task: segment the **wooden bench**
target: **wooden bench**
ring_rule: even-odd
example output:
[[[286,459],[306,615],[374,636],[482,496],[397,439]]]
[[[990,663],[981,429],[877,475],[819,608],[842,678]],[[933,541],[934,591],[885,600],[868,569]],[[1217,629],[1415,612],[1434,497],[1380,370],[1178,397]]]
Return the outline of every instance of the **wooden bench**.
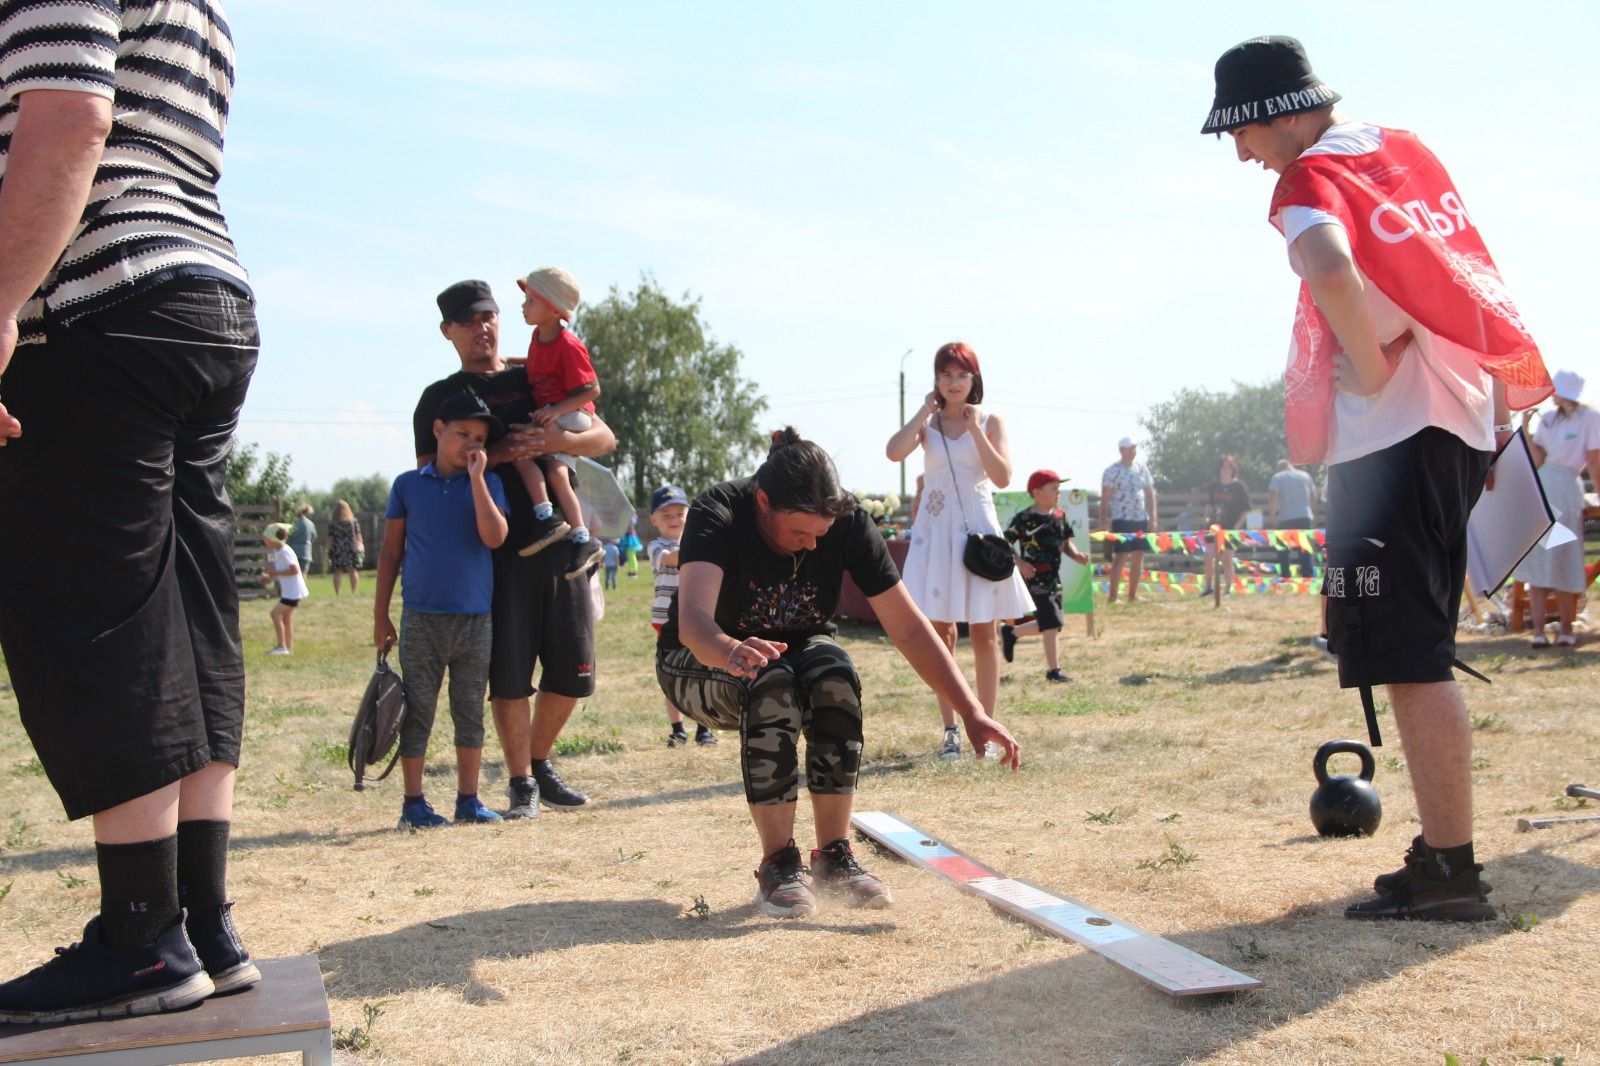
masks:
[[[303,1066],[332,1066],[331,1019],[316,955],[257,961],[264,979],[255,988],[233,995],[214,997],[187,1011],[49,1026],[0,1026],[0,1063],[99,1064],[106,1066],[154,1066],[300,1051]]]

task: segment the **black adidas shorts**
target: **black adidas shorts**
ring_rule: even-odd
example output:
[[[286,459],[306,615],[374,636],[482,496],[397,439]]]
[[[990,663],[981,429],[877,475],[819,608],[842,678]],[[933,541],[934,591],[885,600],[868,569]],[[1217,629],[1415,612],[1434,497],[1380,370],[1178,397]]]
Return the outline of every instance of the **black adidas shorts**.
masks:
[[[1446,430],[1431,427],[1388,448],[1329,468],[1326,567],[1322,591],[1327,607],[1326,624],[1330,650],[1338,655],[1341,687],[1450,681],[1456,652],[1455,633],[1465,576],[1467,519],[1482,490],[1493,454],[1474,449]]]
[[[536,663],[542,666],[537,689],[556,695],[581,699],[594,695],[594,628],[588,579],[568,580],[565,575],[572,558],[572,541],[561,541],[530,557],[521,557],[509,545],[493,552],[492,640],[490,674],[490,696],[495,699],[521,699],[534,695],[533,673]]]

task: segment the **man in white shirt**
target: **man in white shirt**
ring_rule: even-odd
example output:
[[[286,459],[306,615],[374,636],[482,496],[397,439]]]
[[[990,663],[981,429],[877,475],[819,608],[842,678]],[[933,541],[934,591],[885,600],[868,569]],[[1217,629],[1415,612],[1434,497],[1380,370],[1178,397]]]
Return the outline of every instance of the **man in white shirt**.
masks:
[[[1341,687],[1361,689],[1376,738],[1369,689],[1386,684],[1423,824],[1401,870],[1375,879],[1376,899],[1346,908],[1347,918],[1482,921],[1495,918],[1472,846],[1470,722],[1454,677],[1456,620],[1464,578],[1466,520],[1484,484],[1493,448],[1510,435],[1506,380],[1523,404],[1549,384],[1543,368],[1443,167],[1410,134],[1348,121],[1332,107],[1341,98],[1316,77],[1298,40],[1263,36],[1225,52],[1216,65],[1216,98],[1202,133],[1231,133],[1240,162],[1257,161],[1280,175],[1270,217],[1287,241],[1291,266],[1304,280],[1287,388],[1290,444],[1328,462],[1328,566],[1322,590],[1330,648],[1339,655]],[[1480,290],[1463,295],[1448,268],[1471,259]],[[1476,335],[1482,352],[1459,342]]]
[[[1136,460],[1136,443],[1126,435],[1118,441],[1120,460],[1108,466],[1103,474],[1099,508],[1100,528],[1116,534],[1140,534],[1157,531],[1156,495],[1152,476],[1145,464]],[[1135,602],[1141,580],[1143,556],[1150,547],[1149,540],[1142,536],[1113,542],[1108,589],[1108,603],[1115,603],[1118,597],[1123,561],[1127,559],[1128,577],[1127,602]]]

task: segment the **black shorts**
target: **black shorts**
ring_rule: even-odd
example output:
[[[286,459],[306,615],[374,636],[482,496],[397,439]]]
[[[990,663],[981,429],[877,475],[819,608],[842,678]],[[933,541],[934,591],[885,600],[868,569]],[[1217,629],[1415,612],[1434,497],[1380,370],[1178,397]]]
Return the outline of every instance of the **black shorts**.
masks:
[[[533,673],[536,662],[542,667],[537,689],[564,697],[587,698],[594,693],[594,629],[588,580],[568,580],[565,575],[574,550],[573,542],[562,540],[530,557],[520,557],[514,548],[503,547],[493,553],[492,643],[490,673],[490,696],[494,699],[523,699],[534,695]]]
[[[1476,450],[1448,431],[1431,427],[1388,448],[1329,468],[1326,566],[1322,595],[1326,597],[1328,646],[1339,658],[1340,687],[1452,681],[1456,625],[1465,576],[1467,519],[1480,494],[1493,455]]]
[[[296,608],[301,601],[300,599],[280,598],[279,604],[292,608]]]
[[[1148,520],[1113,519],[1110,532],[1123,534],[1144,532],[1149,526]],[[1130,539],[1132,540],[1114,542],[1113,551],[1116,555],[1131,552],[1146,552],[1151,550],[1148,540],[1143,538]]]
[[[245,692],[233,555],[236,522],[225,489],[226,462],[260,344],[251,298],[211,279],[178,279],[67,325],[47,320],[48,342],[19,348],[4,377],[4,401],[24,432],[0,450],[0,639],[25,728],[70,819],[96,813],[167,786],[215,761],[238,765]]]
[[[1065,619],[1062,607],[1062,596],[1060,590],[1043,591],[1030,587],[1029,592],[1035,606],[1035,618],[1040,632],[1063,629]]]

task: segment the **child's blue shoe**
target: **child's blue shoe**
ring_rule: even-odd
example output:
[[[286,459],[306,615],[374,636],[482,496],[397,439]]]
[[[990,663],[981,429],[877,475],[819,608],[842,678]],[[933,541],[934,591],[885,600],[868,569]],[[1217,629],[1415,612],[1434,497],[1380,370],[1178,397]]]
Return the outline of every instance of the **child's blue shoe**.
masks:
[[[424,797],[416,800],[405,800],[398,825],[398,829],[429,829],[447,826],[450,822],[435,811]]]
[[[501,815],[483,805],[477,796],[457,797],[454,818],[455,823],[484,823],[499,822],[503,820]]]

